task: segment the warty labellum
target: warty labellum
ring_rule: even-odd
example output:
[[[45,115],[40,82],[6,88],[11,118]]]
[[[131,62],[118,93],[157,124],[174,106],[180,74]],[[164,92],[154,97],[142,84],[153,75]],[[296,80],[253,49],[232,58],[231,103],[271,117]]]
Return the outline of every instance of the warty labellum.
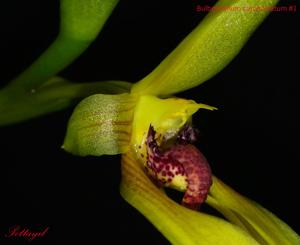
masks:
[[[155,138],[156,134],[154,129],[151,125],[149,128],[147,140],[147,161],[145,167],[146,171],[157,184],[162,186],[174,188],[185,192],[182,202],[183,205],[189,208],[197,210],[201,204],[205,201],[212,182],[211,170],[205,157],[191,142],[195,140],[195,134],[191,126],[184,126],[183,130],[180,131],[175,142],[164,151],[163,147],[159,147]]]

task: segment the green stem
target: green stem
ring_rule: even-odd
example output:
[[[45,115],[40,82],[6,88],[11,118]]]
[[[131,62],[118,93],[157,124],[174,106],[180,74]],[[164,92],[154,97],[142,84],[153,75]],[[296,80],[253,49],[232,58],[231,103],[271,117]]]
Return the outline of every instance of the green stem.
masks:
[[[60,31],[58,36],[49,48],[29,67],[22,73],[9,83],[8,87],[13,87],[18,90],[23,91],[29,91],[32,89],[36,89],[41,84],[47,81],[51,77],[55,75],[71,63],[84,52],[87,48],[97,36],[103,27],[106,21],[112,12],[119,0],[87,0],[83,1],[79,0],[61,0],[61,4],[60,8],[61,18]]]
[[[74,42],[74,40],[59,36],[53,43],[35,62],[8,84],[8,87],[14,87],[21,90],[28,91],[32,89],[36,89],[41,84],[45,82],[52,76],[59,72],[67,66],[74,60],[89,46],[89,42],[83,41],[79,42],[79,41]]]

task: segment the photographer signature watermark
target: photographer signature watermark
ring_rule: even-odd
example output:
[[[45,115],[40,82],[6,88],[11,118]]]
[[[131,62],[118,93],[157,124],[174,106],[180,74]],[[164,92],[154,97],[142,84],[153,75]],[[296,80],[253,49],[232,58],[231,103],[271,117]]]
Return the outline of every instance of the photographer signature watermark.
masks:
[[[26,227],[23,227],[19,225],[9,227],[6,233],[4,233],[4,237],[8,239],[13,238],[21,238],[25,239],[30,242],[36,239],[42,238],[42,237],[46,236],[49,231],[50,228],[48,227],[36,230],[30,229]]]

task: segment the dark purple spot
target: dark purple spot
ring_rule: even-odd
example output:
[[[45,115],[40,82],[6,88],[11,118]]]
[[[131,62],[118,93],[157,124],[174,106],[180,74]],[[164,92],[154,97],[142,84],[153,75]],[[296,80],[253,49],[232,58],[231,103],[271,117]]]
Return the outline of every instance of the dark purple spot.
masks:
[[[159,148],[155,138],[155,129],[150,125],[147,138],[147,158],[149,163],[147,166],[155,173],[161,172],[162,178],[157,175],[150,177],[156,178],[159,183],[165,181],[164,176],[168,176],[167,181],[171,182],[174,177],[180,175],[186,176],[187,180],[188,186],[181,204],[192,209],[198,209],[200,205],[205,201],[212,182],[211,171],[208,162],[202,153],[194,146],[189,143],[194,141],[196,135],[190,126],[183,128],[177,138],[177,142],[165,151],[163,151]],[[175,170],[175,176],[170,170],[170,169]]]

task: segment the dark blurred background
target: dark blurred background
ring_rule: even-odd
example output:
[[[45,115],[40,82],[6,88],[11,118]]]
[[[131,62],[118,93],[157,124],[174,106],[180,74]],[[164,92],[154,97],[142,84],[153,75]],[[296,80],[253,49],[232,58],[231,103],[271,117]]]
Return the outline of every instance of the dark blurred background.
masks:
[[[255,33],[240,53],[224,70],[209,81],[198,87],[178,95],[218,107],[217,112],[199,111],[193,120],[201,132],[199,146],[207,157],[215,174],[234,189],[256,201],[280,217],[299,233],[299,201],[298,197],[299,177],[299,146],[296,134],[299,127],[297,120],[299,96],[298,84],[299,80],[299,12],[273,12]],[[17,125],[0,128],[0,194],[0,238],[13,225],[20,225],[34,230],[50,226],[49,234],[35,244],[70,244],[76,241],[86,244],[118,244],[120,237],[123,244],[169,244],[167,240],[141,215],[124,201],[119,194],[120,172],[120,156],[91,157],[83,158],[73,156],[60,149],[64,136],[68,119],[72,113],[71,109]],[[199,22],[206,15],[195,10],[197,4],[212,4],[216,1],[186,0],[147,1],[128,0],[121,1],[98,38],[80,58],[60,74],[77,82],[113,79],[135,82],[147,75]],[[59,22],[59,0],[44,1],[34,0],[24,1],[11,0],[2,3],[0,19],[1,31],[1,87],[30,64],[53,40],[57,34]],[[28,243],[22,239],[5,239],[0,244],[16,242]],[[298,1],[284,0],[279,5],[296,5]]]

